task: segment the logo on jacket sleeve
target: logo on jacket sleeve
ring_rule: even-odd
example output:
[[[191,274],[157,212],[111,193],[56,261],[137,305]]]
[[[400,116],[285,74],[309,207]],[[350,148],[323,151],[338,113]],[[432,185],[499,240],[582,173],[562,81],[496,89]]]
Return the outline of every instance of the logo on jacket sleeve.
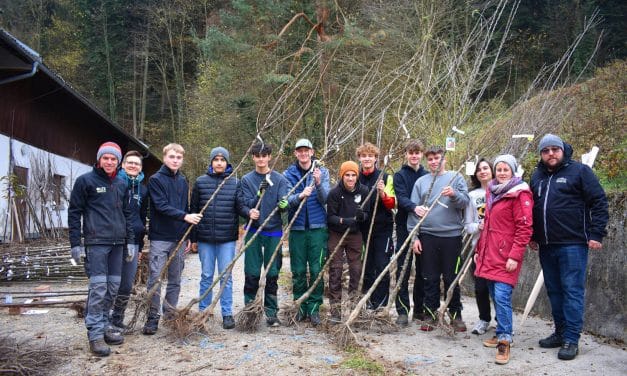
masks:
[[[566,177],[561,177],[557,179],[556,178],[556,183],[567,183],[567,181]]]
[[[105,193],[107,192],[107,188],[105,187],[96,187],[96,192],[99,193]]]

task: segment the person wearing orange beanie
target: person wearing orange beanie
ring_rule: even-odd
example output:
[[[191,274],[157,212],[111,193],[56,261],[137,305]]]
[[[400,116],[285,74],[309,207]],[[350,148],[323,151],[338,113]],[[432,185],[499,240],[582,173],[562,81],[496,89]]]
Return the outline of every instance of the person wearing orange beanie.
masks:
[[[356,293],[361,273],[361,264],[360,257],[363,243],[359,225],[367,220],[370,210],[370,203],[365,201],[368,194],[368,188],[358,182],[359,167],[354,161],[345,161],[340,168],[340,180],[336,186],[331,189],[327,198],[327,220],[329,233],[328,248],[330,255],[339,247],[332,259],[329,271],[329,291],[331,310],[331,323],[339,323],[341,319],[342,277],[343,262],[345,253],[349,266],[349,294]],[[340,244],[340,240],[345,232],[349,233]]]

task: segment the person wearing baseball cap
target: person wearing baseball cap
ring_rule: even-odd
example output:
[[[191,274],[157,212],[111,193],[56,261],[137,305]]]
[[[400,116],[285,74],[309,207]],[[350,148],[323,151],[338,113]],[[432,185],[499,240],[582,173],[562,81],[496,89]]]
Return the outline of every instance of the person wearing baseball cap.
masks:
[[[543,272],[546,290],[551,304],[555,328],[554,333],[538,342],[541,348],[560,348],[557,355],[560,360],[573,360],[578,355],[578,343],[583,326],[584,304],[588,250],[601,250],[603,238],[607,235],[606,226],[609,218],[607,198],[601,185],[590,167],[572,159],[573,148],[558,136],[548,133],[541,139],[538,149],[540,160],[531,178],[531,189],[534,196],[532,249],[539,249],[539,257]]]
[[[295,143],[294,153],[296,160],[283,173],[289,183],[289,189],[295,188],[293,192],[288,198],[288,223],[292,221],[303,199],[303,206],[293,223],[289,235],[290,263],[292,273],[293,289],[293,297],[295,301],[307,291],[316,279],[321,270],[326,258],[328,233],[325,207],[330,188],[329,184],[329,171],[314,159],[314,151],[312,143],[308,139],[302,138]],[[318,326],[321,322],[319,314],[319,309],[323,302],[324,285],[320,282],[306,301],[302,303],[296,317],[297,322],[309,319],[313,326]]]
[[[90,262],[84,267],[89,278],[88,299],[85,316],[90,351],[98,356],[107,356],[111,353],[108,345],[118,345],[124,342],[123,336],[110,327],[109,312],[118,291],[120,283],[124,249],[127,243],[127,252],[137,253],[137,247],[134,243],[134,231],[132,225],[132,214],[129,204],[129,196],[126,184],[122,179],[116,178],[118,167],[122,157],[121,149],[115,142],[105,142],[99,148],[96,154],[97,160],[92,170],[78,177],[73,185],[68,212],[68,225],[72,259],[79,263],[84,255]]]
[[[360,259],[363,240],[359,225],[366,222],[371,211],[370,200],[365,202],[368,192],[368,188],[358,182],[359,166],[354,161],[346,161],[340,165],[340,180],[336,186],[331,189],[327,198],[327,219],[329,231],[328,248],[332,254],[337,247],[338,249],[332,259],[329,271],[329,290],[331,323],[338,324],[341,320],[342,276],[344,254],[349,264],[349,294],[356,294],[361,274],[361,263]],[[347,235],[341,243],[339,242],[346,231]]]

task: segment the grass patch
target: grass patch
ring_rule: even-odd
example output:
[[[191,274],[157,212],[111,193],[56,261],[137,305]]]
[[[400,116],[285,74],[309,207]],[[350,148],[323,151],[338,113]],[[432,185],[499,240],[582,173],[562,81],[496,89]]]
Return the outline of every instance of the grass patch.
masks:
[[[351,356],[345,360],[341,363],[341,367],[347,369],[351,369],[356,371],[365,372],[369,375],[383,375],[385,372],[385,368],[379,363],[367,357],[365,353],[362,349],[358,348],[352,348],[347,351]]]

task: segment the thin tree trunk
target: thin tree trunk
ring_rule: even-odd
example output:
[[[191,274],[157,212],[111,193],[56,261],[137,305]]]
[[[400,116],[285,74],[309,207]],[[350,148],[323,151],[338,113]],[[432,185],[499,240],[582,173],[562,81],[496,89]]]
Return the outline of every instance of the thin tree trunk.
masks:
[[[112,121],[116,122],[116,110],[115,89],[114,80],[111,65],[110,47],[109,42],[108,35],[107,12],[103,2],[101,5],[101,11],[103,34],[103,39],[105,56],[107,68],[107,82],[109,98],[109,115]]]
[[[146,37],[146,41],[144,53],[144,66],[143,73],[142,92],[140,105],[141,109],[139,123],[139,138],[143,140],[144,138],[144,129],[146,113],[147,101],[147,88],[149,60],[150,31],[150,23],[147,27]]]

